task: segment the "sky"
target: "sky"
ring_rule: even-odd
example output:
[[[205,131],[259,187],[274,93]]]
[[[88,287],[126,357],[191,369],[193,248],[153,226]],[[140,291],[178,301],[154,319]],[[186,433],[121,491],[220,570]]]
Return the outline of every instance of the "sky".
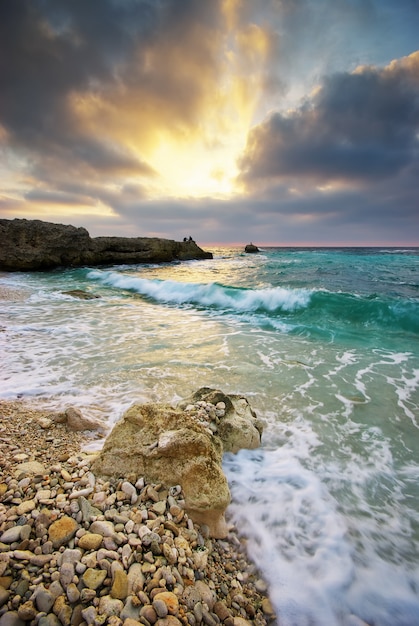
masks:
[[[0,0],[0,217],[35,219],[86,227],[91,235],[156,236],[179,240],[190,235],[200,244],[315,245],[419,245],[419,0]]]

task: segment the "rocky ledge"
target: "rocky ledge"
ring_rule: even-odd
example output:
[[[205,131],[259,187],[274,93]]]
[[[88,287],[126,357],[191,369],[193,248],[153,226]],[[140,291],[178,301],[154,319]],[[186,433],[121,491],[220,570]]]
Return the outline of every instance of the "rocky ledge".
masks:
[[[48,270],[58,267],[77,267],[85,265],[93,266],[115,264],[159,263],[165,262],[212,258],[212,254],[203,250],[191,239],[180,242],[159,238],[137,237],[133,238],[115,237],[103,237],[91,238],[87,229],[36,220],[16,219],[12,220],[0,219],[0,271],[25,271]]]
[[[18,403],[2,403],[0,409],[0,626],[85,626],[89,625],[130,626],[219,626],[263,626],[277,622],[267,594],[267,586],[246,556],[245,540],[238,538],[236,529],[230,526],[222,539],[213,539],[209,525],[196,522],[188,512],[188,488],[171,480],[153,482],[137,472],[131,462],[129,476],[115,468],[111,476],[101,476],[96,472],[99,456],[75,451],[81,436],[77,415],[50,414],[28,409]],[[220,435],[232,449],[243,444],[235,438],[232,423],[255,418],[244,398],[224,396],[228,402],[219,399],[221,392],[205,389],[198,392],[174,411],[186,413],[200,427],[191,429],[217,439]],[[250,427],[246,440],[256,444],[255,434]],[[161,435],[157,445],[152,445],[151,453],[163,443]],[[138,424],[138,407],[134,421]]]

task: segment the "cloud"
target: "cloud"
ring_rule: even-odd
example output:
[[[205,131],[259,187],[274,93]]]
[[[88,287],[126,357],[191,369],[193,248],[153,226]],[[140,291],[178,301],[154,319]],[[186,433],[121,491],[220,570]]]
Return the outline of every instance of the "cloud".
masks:
[[[94,173],[155,177],[156,171],[148,161],[148,148],[159,135],[193,132],[197,125],[200,108],[217,76],[217,22],[219,15],[219,2],[204,3],[188,0],[178,3],[173,0],[116,2],[112,0],[74,0],[70,3],[60,0],[6,0],[0,4],[0,52],[3,60],[0,66],[0,126],[4,143],[26,162],[26,170],[38,177],[55,162],[55,169],[67,167],[73,173]]]
[[[191,235],[204,241],[279,240],[330,236],[333,229],[356,233],[352,220],[386,236],[403,225],[407,234],[414,232],[418,171],[418,53],[407,56],[417,45],[418,2],[386,0],[210,0],[1,0],[0,5],[0,212],[6,217],[34,217],[86,225],[93,233],[158,234],[169,237]],[[395,227],[395,205],[399,219]]]
[[[385,68],[362,67],[351,73],[340,73],[327,77],[314,95],[303,102],[299,108],[287,114],[275,113],[251,131],[245,151],[240,163],[243,179],[250,187],[268,179],[282,180],[298,177],[317,186],[333,183],[357,183],[397,175],[401,170],[418,159],[419,105],[419,51],[399,61],[395,61]]]

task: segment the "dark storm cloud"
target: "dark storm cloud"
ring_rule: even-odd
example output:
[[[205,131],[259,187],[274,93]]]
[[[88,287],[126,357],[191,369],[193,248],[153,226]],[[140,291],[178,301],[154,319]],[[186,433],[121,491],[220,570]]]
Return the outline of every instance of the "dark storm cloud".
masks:
[[[317,185],[324,184],[334,181],[365,181],[387,176],[396,176],[405,166],[418,161],[419,103],[419,52],[384,69],[368,67],[353,73],[339,73],[326,78],[316,94],[298,109],[288,114],[275,113],[251,131],[241,165],[243,179],[251,185],[263,179],[281,179],[297,176],[315,181]]]
[[[186,57],[193,59],[194,67],[201,66],[203,75],[212,70],[213,60],[208,36],[216,26],[218,2],[204,3],[188,0],[178,2],[171,0],[131,0],[127,2],[110,0],[3,0],[0,4],[0,127],[8,147],[28,159],[30,168],[43,169],[39,163],[50,158],[57,159],[57,167],[71,164],[70,169],[78,169],[80,164],[88,164],[91,169],[125,171],[153,174],[142,159],[132,153],[118,136],[117,121],[124,127],[124,114],[132,131],[136,130],[132,120],[142,120],[145,128],[150,109],[156,111],[158,103],[165,103],[165,111],[173,122],[190,123],[197,101],[202,95],[196,76],[175,73],[173,64],[180,44]]]

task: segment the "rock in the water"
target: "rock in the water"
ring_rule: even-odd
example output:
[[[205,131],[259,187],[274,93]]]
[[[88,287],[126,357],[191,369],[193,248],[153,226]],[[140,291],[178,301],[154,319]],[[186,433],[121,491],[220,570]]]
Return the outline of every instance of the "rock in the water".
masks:
[[[81,299],[84,300],[99,299],[101,297],[100,296],[93,294],[90,293],[80,289],[76,289],[72,290],[61,292],[65,295],[69,295],[75,298]]]
[[[259,251],[258,247],[251,243],[245,246],[245,252],[248,253],[258,253]]]

